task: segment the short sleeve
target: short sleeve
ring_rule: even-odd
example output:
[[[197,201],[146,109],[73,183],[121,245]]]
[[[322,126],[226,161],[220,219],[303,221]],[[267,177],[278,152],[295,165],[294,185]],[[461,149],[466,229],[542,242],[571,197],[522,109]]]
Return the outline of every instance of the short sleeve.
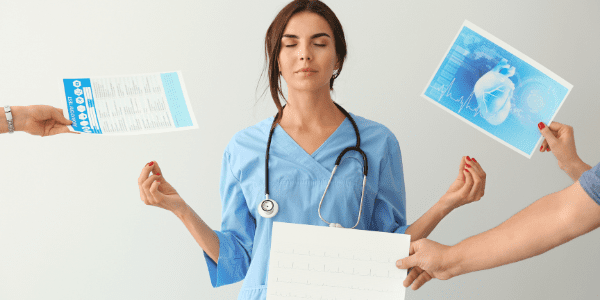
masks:
[[[222,222],[220,231],[215,231],[219,239],[219,256],[217,264],[204,252],[211,280],[212,287],[217,287],[237,282],[244,279],[250,264],[254,236],[256,228],[256,223],[254,218],[250,213],[245,200],[240,183],[231,170],[230,161],[230,154],[225,150],[222,165],[220,183],[220,193],[222,201]]]
[[[400,233],[404,234],[408,227],[406,219],[406,196],[400,147],[396,138],[390,133],[391,136],[387,153],[382,160],[382,167],[380,168],[378,192],[375,201],[370,231],[371,230],[386,232]]]
[[[600,162],[595,167],[583,173],[579,179],[580,184],[586,192],[594,201],[600,205]]]

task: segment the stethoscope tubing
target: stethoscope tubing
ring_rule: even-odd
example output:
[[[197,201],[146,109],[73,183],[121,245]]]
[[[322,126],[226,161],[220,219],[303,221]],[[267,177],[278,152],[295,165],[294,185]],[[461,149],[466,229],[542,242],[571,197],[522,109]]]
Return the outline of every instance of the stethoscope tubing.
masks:
[[[335,173],[344,155],[349,151],[358,151],[362,156],[364,165],[363,166],[363,180],[361,197],[359,213],[357,223],[351,228],[353,229],[359,224],[361,216],[364,197],[364,193],[368,171],[368,162],[366,154],[360,148],[360,134],[357,126],[354,120],[347,111],[338,104],[334,102],[337,107],[351,122],[356,135],[356,146],[351,146],[344,149],[338,156],[335,162],[335,165],[323,195],[319,204],[318,212],[319,216],[324,222],[333,227],[342,227],[339,224],[327,222],[322,216],[320,212],[323,200],[326,194]],[[276,120],[278,119],[279,111],[275,116],[270,131],[267,143],[267,147],[265,157],[265,201],[272,201],[276,207],[277,206],[276,201],[269,199],[269,160],[270,146],[276,125]]]

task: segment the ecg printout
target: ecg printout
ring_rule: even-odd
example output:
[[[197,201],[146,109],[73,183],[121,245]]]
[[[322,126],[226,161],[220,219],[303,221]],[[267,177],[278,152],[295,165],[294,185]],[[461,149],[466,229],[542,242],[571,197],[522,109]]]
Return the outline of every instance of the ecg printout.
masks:
[[[410,235],[352,229],[274,222],[273,226],[268,279],[267,300],[294,300],[298,299],[335,300],[381,300],[392,299],[397,300],[406,298],[403,283],[408,271],[399,269],[395,266],[396,260],[408,257],[410,244]]]
[[[77,132],[107,135],[126,135],[174,131],[198,128],[196,120],[191,107],[181,72],[163,72],[146,74],[88,78],[63,79],[64,93],[66,104],[63,109],[66,117],[74,123],[68,128]]]

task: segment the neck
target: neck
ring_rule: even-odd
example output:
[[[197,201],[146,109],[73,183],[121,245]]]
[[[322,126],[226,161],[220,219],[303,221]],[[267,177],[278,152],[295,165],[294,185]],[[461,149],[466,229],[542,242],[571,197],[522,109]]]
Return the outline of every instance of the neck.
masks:
[[[343,121],[345,117],[341,111],[336,106],[332,100],[327,89],[327,93],[318,95],[312,94],[288,94],[288,100],[280,124],[283,127],[302,129],[308,129],[318,127],[322,127],[337,126]]]

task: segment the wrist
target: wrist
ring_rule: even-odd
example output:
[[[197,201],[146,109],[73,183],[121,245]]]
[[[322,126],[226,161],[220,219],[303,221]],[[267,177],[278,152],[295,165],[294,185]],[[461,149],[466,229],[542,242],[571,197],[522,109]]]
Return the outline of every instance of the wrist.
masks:
[[[443,260],[446,265],[445,268],[446,272],[448,273],[450,277],[448,279],[465,273],[464,264],[464,251],[460,251],[456,245],[449,247],[444,255],[444,259]]]
[[[444,216],[448,214],[452,211],[457,208],[456,204],[449,200],[447,194],[444,194],[440,199],[434,206],[438,206],[438,209],[444,213]]]

